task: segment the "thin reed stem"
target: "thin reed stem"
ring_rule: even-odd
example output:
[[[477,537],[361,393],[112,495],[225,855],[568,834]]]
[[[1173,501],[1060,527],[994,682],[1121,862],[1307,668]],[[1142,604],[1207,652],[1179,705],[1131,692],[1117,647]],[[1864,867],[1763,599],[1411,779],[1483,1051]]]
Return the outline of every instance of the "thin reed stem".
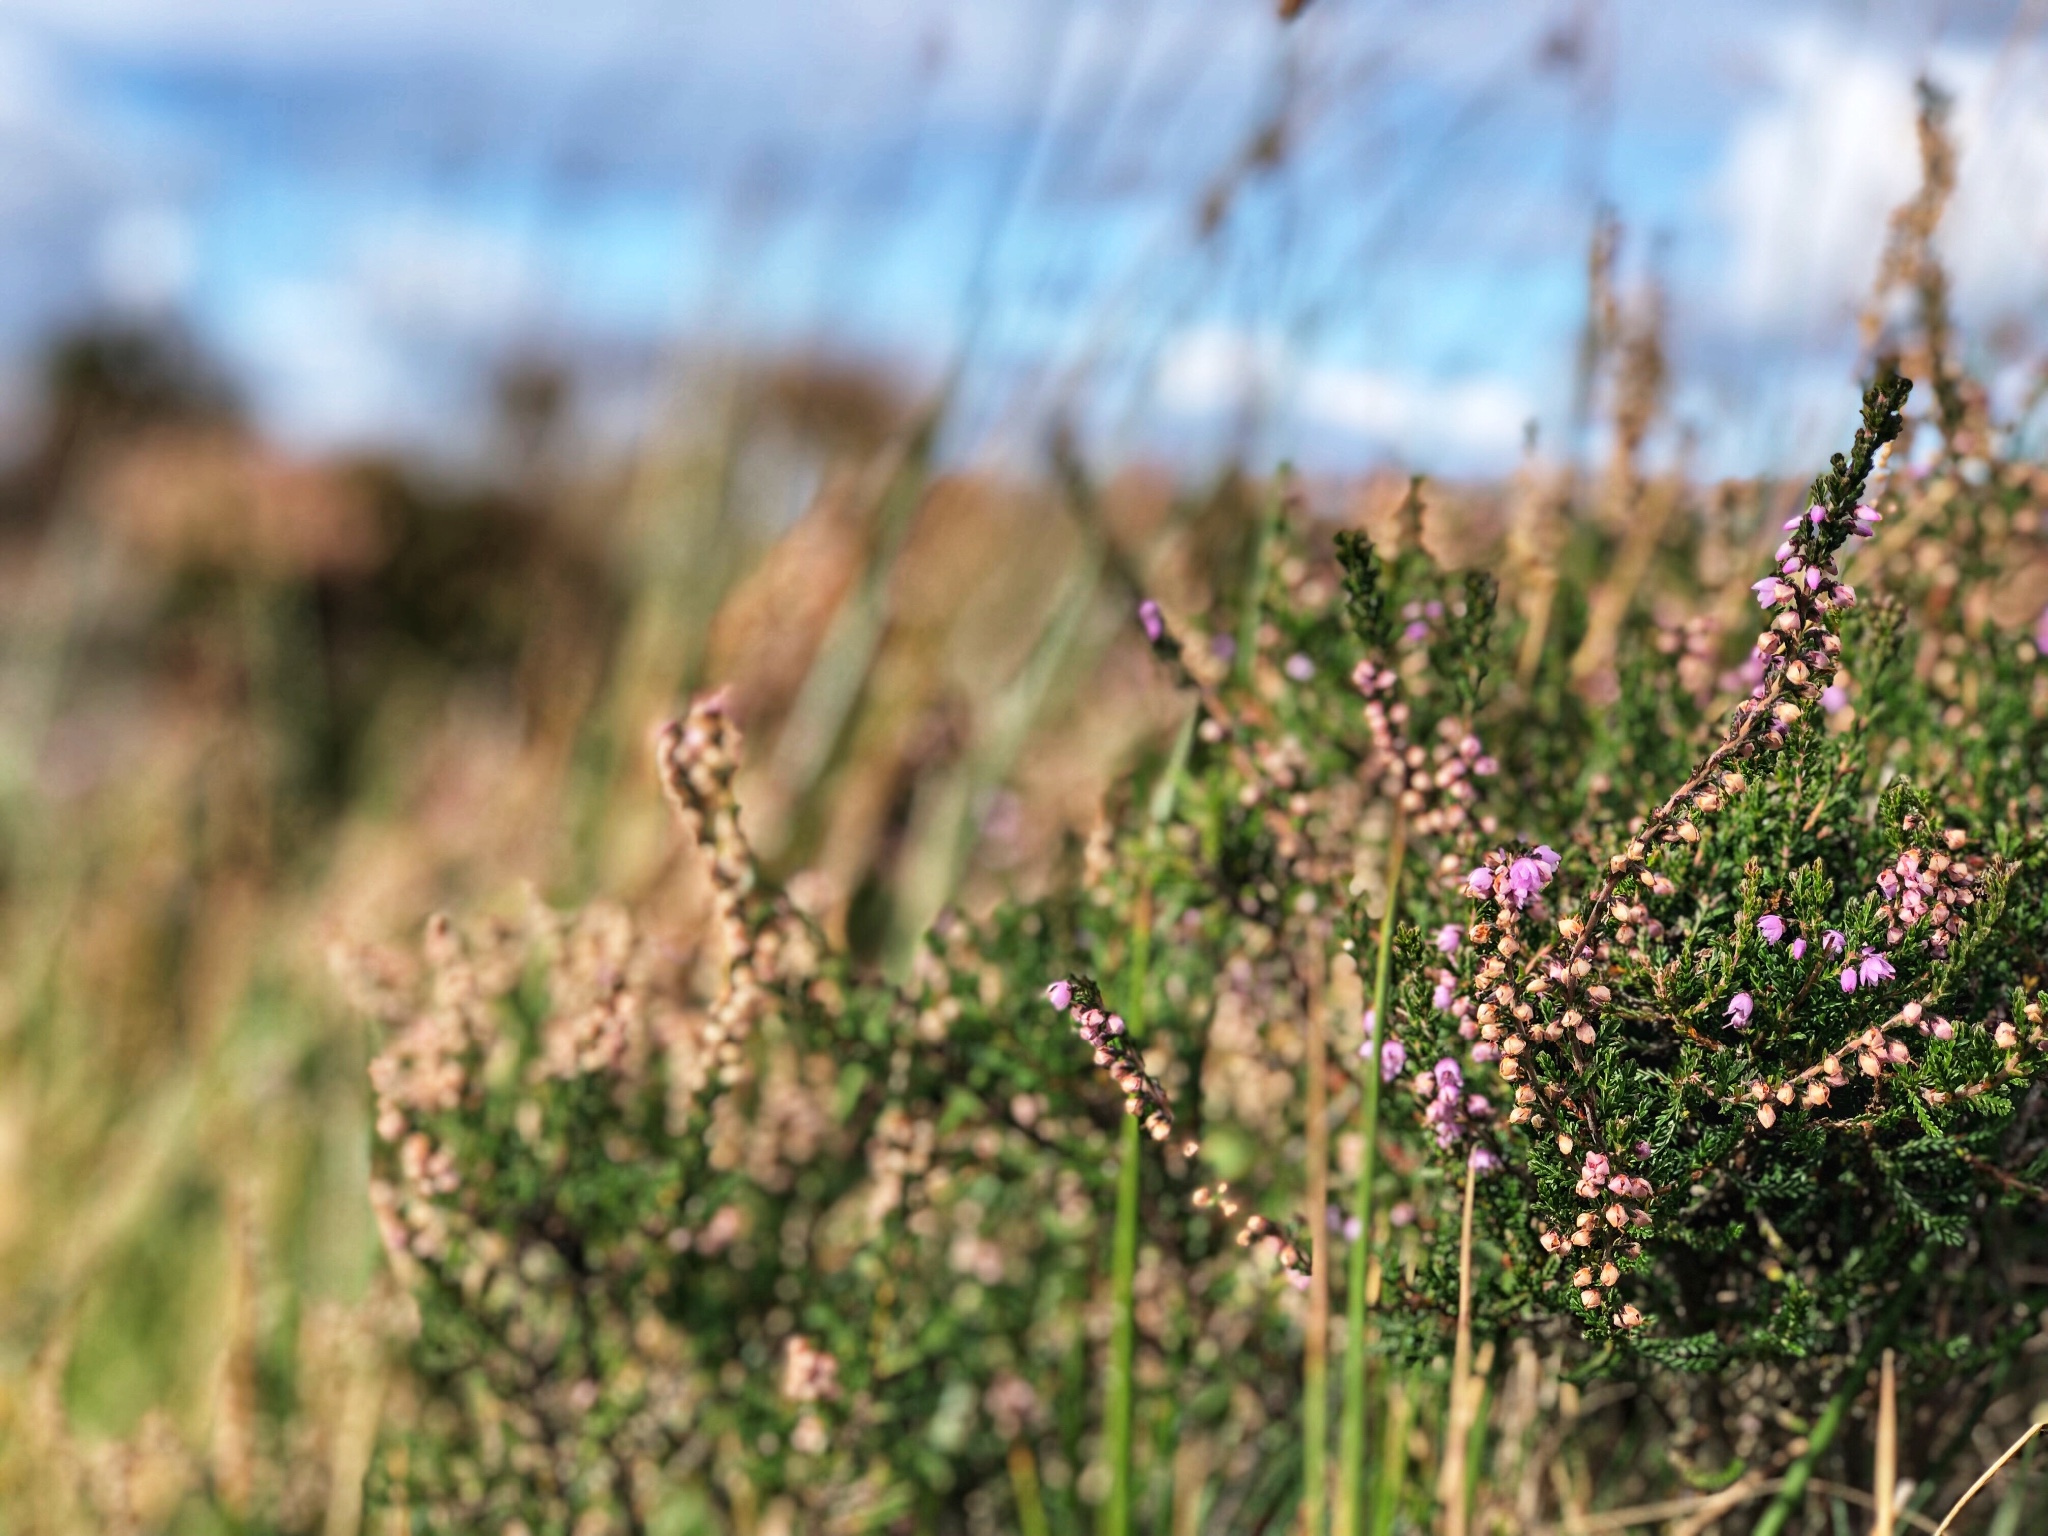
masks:
[[[1133,1527],[1134,1293],[1143,1137],[1137,1117],[1125,1115],[1121,1129],[1117,1204],[1112,1243],[1112,1332],[1103,1430],[1112,1484],[1099,1521],[1103,1536],[1130,1536]],[[1149,972],[1154,914],[1153,888],[1149,865],[1136,898],[1131,935],[1125,1024],[1134,1042],[1141,1036],[1148,1017]],[[1149,801],[1150,838],[1156,847],[1171,816],[1194,738],[1196,716],[1191,713],[1183,724]]]
[[[1390,1386],[1384,1425],[1380,1472],[1374,1488],[1371,1536],[1389,1536],[1399,1512],[1409,1459],[1408,1440],[1412,1422],[1414,1387],[1412,1378],[1398,1378]]]
[[[1132,1529],[1135,1318],[1134,1295],[1142,1139],[1138,1118],[1122,1116],[1116,1214],[1112,1243],[1112,1333],[1105,1408],[1105,1442],[1112,1487],[1101,1519],[1104,1536],[1130,1536]],[[1149,878],[1138,894],[1131,938],[1130,976],[1125,1007],[1128,1028],[1135,1039],[1144,1026],[1150,950],[1152,894]]]
[[[1328,1122],[1326,1047],[1322,989],[1311,976],[1304,1016],[1304,1050],[1307,1091],[1305,1140],[1307,1228],[1313,1234],[1303,1361],[1303,1528],[1307,1536],[1326,1536],[1328,1508],[1328,1337],[1329,1333]]]
[[[1471,1305],[1472,1285],[1471,1267],[1476,1171],[1469,1157],[1466,1163],[1462,1202],[1459,1257],[1459,1308],[1447,1408],[1447,1426],[1439,1472],[1438,1497],[1444,1513],[1443,1536],[1465,1536],[1467,1525],[1467,1454],[1475,1396],[1472,1369]]]
[[[1934,1532],[1934,1536],[1945,1536],[1960,1513],[1989,1482],[2027,1445],[2048,1426],[2048,1418],[2034,1423],[1989,1467],[1974,1481],[1948,1513]]]
[[[1886,1348],[1881,1358],[1879,1404],[1876,1430],[1874,1508],[1873,1536],[1892,1536],[1895,1529],[1895,1498],[1897,1483],[1897,1420],[1895,1350]]]
[[[1007,1459],[1021,1536],[1050,1536],[1049,1524],[1043,1502],[1035,1457],[1030,1447],[1022,1440],[1012,1442]]]
[[[1346,1332],[1335,1529],[1339,1536],[1365,1536],[1365,1497],[1367,1354],[1366,1346],[1367,1278],[1373,1217],[1372,1206],[1381,1080],[1376,1048],[1388,1025],[1392,941],[1406,848],[1406,819],[1397,807],[1387,853],[1384,905],[1379,928],[1372,1000],[1376,1031],[1364,1065],[1359,1123],[1361,1143],[1352,1214],[1360,1232],[1348,1255]]]

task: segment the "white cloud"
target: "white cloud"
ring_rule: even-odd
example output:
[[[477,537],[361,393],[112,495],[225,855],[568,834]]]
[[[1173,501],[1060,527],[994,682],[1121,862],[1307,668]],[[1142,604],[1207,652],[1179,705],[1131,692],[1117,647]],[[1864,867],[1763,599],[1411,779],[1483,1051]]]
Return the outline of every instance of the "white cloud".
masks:
[[[1875,276],[1890,213],[1919,185],[1914,64],[1832,31],[1804,26],[1781,34],[1771,52],[1776,92],[1737,123],[1710,197],[1731,241],[1721,298],[1731,319],[1750,327],[1804,333],[1837,329],[1863,303]],[[2048,255],[2048,58],[2039,47],[1994,55],[1982,49],[1952,47],[1936,51],[1928,73],[1957,98],[1950,124],[1959,148],[1958,188],[1940,237],[1962,311],[1980,316],[2040,302]]]
[[[1299,358],[1276,336],[1207,328],[1189,332],[1165,349],[1156,377],[1159,400],[1168,411],[1191,417],[1218,415],[1259,402],[1278,408],[1306,428],[1341,434],[1419,461],[1461,466],[1511,463],[1535,409],[1529,392],[1516,382],[1499,376],[1433,377],[1419,372],[1377,369]]]

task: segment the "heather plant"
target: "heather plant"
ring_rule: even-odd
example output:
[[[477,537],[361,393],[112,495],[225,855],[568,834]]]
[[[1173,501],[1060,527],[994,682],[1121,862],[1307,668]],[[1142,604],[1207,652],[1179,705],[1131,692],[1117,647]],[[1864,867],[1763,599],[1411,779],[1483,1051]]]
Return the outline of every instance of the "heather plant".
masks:
[[[430,938],[426,992],[377,1002],[394,1031],[377,1064],[380,1221],[420,1309],[411,1388],[372,1477],[376,1502],[430,1528],[631,1529],[686,1523],[1072,1528],[1091,1502],[1118,1518],[1255,1526],[1326,1486],[1328,1359],[1340,1353],[1339,1525],[1378,1531],[1426,1491],[1404,1488],[1395,1404],[1453,1357],[1453,1405],[1496,1350],[1536,1343],[1580,1378],[1621,1375],[1641,1387],[1675,1467],[1705,1479],[1781,1469],[1780,1524],[1832,1447],[1878,1354],[1896,1351],[1905,1398],[1952,1449],[2038,1326],[2043,1146],[2038,646],[1984,595],[2036,512],[2034,471],[1946,452],[1897,470],[1906,383],[1887,373],[1866,393],[1856,441],[1788,508],[1768,573],[1740,596],[1762,627],[1733,658],[1727,594],[1672,583],[1684,605],[1620,627],[1614,707],[1588,707],[1568,669],[1585,632],[1568,577],[1526,683],[1502,677],[1525,640],[1484,574],[1447,569],[1425,551],[1418,484],[1379,543],[1276,515],[1239,603],[1178,617],[1145,600],[1136,625],[1186,704],[1183,727],[1132,778],[1051,895],[942,920],[900,983],[855,965],[754,868],[731,789],[738,733],[722,700],[705,700],[659,740],[660,774],[715,893],[701,954],[658,942],[613,910]],[[1465,1449],[1437,1495],[1462,1518]],[[1939,560],[1885,553],[1906,528]]]

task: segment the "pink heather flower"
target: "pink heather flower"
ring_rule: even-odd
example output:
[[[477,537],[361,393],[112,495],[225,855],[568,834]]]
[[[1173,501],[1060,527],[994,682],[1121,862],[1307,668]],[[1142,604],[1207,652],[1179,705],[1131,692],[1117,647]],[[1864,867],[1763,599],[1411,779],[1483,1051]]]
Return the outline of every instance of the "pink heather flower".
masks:
[[[1380,1067],[1383,1082],[1391,1082],[1398,1078],[1405,1067],[1407,1056],[1406,1046],[1398,1039],[1391,1038],[1380,1047]]]
[[[1440,1059],[1433,1069],[1435,1079],[1439,1092],[1445,1094],[1461,1094],[1463,1089],[1463,1074],[1456,1061],[1448,1056]]]
[[[1838,712],[1847,706],[1849,701],[1846,689],[1839,684],[1832,684],[1823,690],[1821,697],[1821,704],[1824,711],[1831,714]]]
[[[1057,1010],[1064,1012],[1071,1006],[1073,995],[1070,983],[1065,980],[1058,980],[1046,988],[1046,996],[1051,1005]]]
[[[1368,1042],[1377,1038],[1377,1024],[1376,1009],[1371,1006],[1367,1006],[1362,1013],[1360,1027],[1364,1037]]]
[[[1396,1204],[1389,1210],[1389,1221],[1391,1226],[1397,1229],[1404,1228],[1414,1224],[1417,1215],[1414,1205],[1404,1201]]]
[[[1435,945],[1445,956],[1457,953],[1462,943],[1464,929],[1458,924],[1447,924],[1439,929],[1435,937]]]
[[[1807,518],[1810,523],[1817,526],[1824,522],[1826,517],[1826,510],[1817,504],[1809,508]]]
[[[2036,620],[2033,633],[2036,646],[2044,655],[2048,655],[2048,608],[2045,608]]]
[[[1491,896],[1494,890],[1494,871],[1482,866],[1472,870],[1466,879],[1466,890],[1472,897],[1481,899]]]
[[[1163,614],[1155,600],[1147,599],[1140,603],[1138,610],[1139,621],[1149,641],[1156,643],[1160,642],[1164,634]]]
[[[1846,942],[1846,935],[1838,930],[1829,929],[1824,932],[1822,940],[1823,949],[1839,954],[1845,952]]]
[[[1768,609],[1785,601],[1792,596],[1792,588],[1777,577],[1766,577],[1754,583],[1751,590],[1756,593],[1759,608]]]
[[[1856,594],[1854,588],[1846,583],[1837,583],[1833,595],[1835,606],[1844,608],[1853,607],[1856,601]]]
[[[1895,977],[1895,972],[1885,955],[1874,949],[1866,947],[1858,966],[1859,978],[1864,985],[1873,986]]]
[[[1804,577],[1805,584],[1809,592],[1818,591],[1826,579],[1825,574],[1819,567],[1807,567]]]
[[[1555,866],[1539,855],[1519,856],[1510,863],[1506,872],[1508,890],[1506,900],[1519,911],[1548,884]]]
[[[1803,958],[1808,948],[1807,941],[1802,937],[1794,939],[1789,947],[1789,955],[1796,960]]]
[[[1846,994],[1852,994],[1857,990],[1858,982],[1856,967],[1844,967],[1840,974],[1840,982],[1841,990]]]
[[[1782,918],[1775,914],[1765,914],[1758,919],[1756,925],[1759,934],[1766,945],[1774,946],[1782,940],[1785,930],[1785,925]]]
[[[1468,1156],[1468,1165],[1474,1173],[1483,1174],[1493,1171],[1500,1166],[1500,1160],[1492,1150],[1482,1145],[1474,1145]]]
[[[1287,676],[1294,681],[1304,683],[1313,678],[1315,671],[1313,662],[1306,654],[1298,652],[1289,657],[1283,667]]]
[[[1430,632],[1427,624],[1419,619],[1406,625],[1403,632],[1403,639],[1410,642],[1418,642],[1426,638]]]
[[[1471,1059],[1476,1064],[1487,1064],[1499,1059],[1500,1053],[1498,1046],[1489,1042],[1481,1041],[1474,1044],[1471,1051]]]
[[[1785,520],[1781,526],[1783,531],[1791,532],[1798,529],[1801,523],[1801,516],[1797,514]],[[1789,540],[1786,547],[1789,548]]]
[[[1589,1151],[1585,1156],[1582,1167],[1581,1182],[1597,1186],[1604,1186],[1611,1173],[1611,1164],[1606,1155],[1595,1151]]]
[[[1441,1011],[1449,1011],[1456,997],[1455,983],[1457,979],[1451,972],[1440,972],[1432,994],[1433,1007]]]
[[[1543,864],[1548,871],[1554,875],[1561,862],[1561,856],[1553,849],[1546,845],[1538,845],[1534,850],[1534,857]]]
[[[1748,992],[1738,992],[1730,1001],[1726,1010],[1726,1015],[1732,1027],[1739,1030],[1748,1027],[1754,1010],[1754,1000]]]
[[[1209,643],[1210,653],[1218,660],[1227,663],[1233,661],[1236,655],[1237,645],[1235,638],[1227,634],[1217,634],[1212,637]]]

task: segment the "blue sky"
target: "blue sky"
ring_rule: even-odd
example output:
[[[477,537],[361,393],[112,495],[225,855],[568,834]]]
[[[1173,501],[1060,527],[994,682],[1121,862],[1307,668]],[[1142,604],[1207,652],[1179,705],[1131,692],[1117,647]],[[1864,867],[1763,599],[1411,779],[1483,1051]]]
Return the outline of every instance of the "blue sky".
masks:
[[[1456,473],[1512,464],[1530,418],[1553,443],[1569,428],[1588,234],[1603,203],[1625,224],[1624,271],[1665,285],[1680,420],[1703,470],[1797,466],[1844,431],[1858,357],[1854,314],[1874,270],[1886,210],[1913,187],[1912,80],[1928,69],[1957,93],[1964,176],[1948,234],[1960,305],[2004,394],[2017,396],[2048,320],[2048,39],[2018,4],[1758,4],[1682,7],[1642,0],[1318,0],[1295,28],[1275,26],[1264,0],[609,0],[549,5],[452,0],[0,0],[0,403],[21,412],[33,349],[54,327],[103,310],[182,316],[231,367],[269,430],[308,447],[390,440],[457,453],[475,442],[489,370],[525,352],[573,357],[594,379],[592,411],[630,432],[666,367],[707,354],[816,348],[871,359],[925,385],[959,371],[950,445],[961,456],[1030,452],[1051,413],[1073,412],[1107,454],[1251,452],[1342,469],[1391,460]],[[1275,165],[1251,152],[1263,128],[1286,143]]]

